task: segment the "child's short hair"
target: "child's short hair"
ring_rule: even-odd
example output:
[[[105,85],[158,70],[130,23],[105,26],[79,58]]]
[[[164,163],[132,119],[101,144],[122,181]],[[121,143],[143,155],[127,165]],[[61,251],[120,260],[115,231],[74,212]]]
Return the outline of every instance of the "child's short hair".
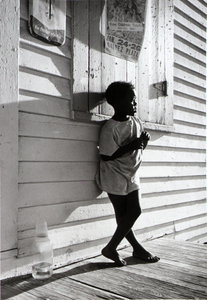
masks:
[[[120,100],[124,100],[127,94],[134,89],[134,87],[131,83],[122,81],[117,81],[112,83],[108,86],[108,87],[105,93],[105,97],[108,103],[113,106],[117,104]]]

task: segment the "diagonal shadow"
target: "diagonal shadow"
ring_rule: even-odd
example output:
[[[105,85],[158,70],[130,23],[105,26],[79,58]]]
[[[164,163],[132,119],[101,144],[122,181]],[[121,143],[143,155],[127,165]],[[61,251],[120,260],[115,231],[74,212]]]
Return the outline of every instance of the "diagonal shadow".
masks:
[[[1,282],[1,300],[11,299],[10,298],[21,294],[25,292],[28,292],[33,289],[44,286],[61,279],[68,278],[73,280],[73,276],[82,274],[86,274],[97,271],[104,270],[113,269],[119,267],[113,262],[102,262],[96,261],[98,262],[94,262],[78,263],[82,265],[75,266],[69,270],[62,273],[56,273],[52,275],[49,279],[41,280],[36,280],[30,275],[16,277],[15,279],[9,279],[11,280],[6,279]],[[121,267],[126,270],[128,266],[133,265],[145,264],[148,262],[141,261],[130,256],[123,258],[127,261],[127,266]],[[55,270],[58,271],[58,269]]]

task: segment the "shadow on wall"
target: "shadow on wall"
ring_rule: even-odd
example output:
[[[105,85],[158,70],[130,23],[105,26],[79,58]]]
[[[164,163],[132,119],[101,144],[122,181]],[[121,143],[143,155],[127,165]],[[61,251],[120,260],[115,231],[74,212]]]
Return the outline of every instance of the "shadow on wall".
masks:
[[[66,248],[75,248],[74,245],[88,242],[87,229],[91,231],[95,220],[99,221],[108,210],[108,199],[96,185],[94,178],[98,168],[99,157],[97,145],[102,122],[90,123],[84,123],[70,119],[70,101],[61,98],[21,90],[21,99],[18,109],[16,104],[6,104],[1,106],[5,121],[11,119],[13,112],[12,105],[18,113],[19,128],[17,134],[19,133],[19,147],[16,158],[19,173],[15,173],[18,178],[18,199],[15,203],[18,221],[18,225],[10,222],[11,227],[17,225],[18,245],[13,246],[18,252],[18,257],[23,259],[15,260],[14,265],[2,262],[2,274],[13,270],[16,263],[20,269],[24,266],[24,258],[30,254],[30,247],[33,240],[36,221],[43,219],[47,221],[49,230],[52,230],[56,249],[64,249],[63,252],[67,252]],[[7,227],[8,219],[5,215],[10,215],[10,206],[5,204],[2,213],[5,217],[1,221],[2,228]],[[97,102],[102,101],[102,94],[94,93],[93,95]],[[9,142],[6,129],[1,143]],[[3,161],[2,167],[7,168]],[[4,169],[1,174],[7,174]],[[2,246],[5,241],[2,236]],[[30,263],[29,256],[26,261]],[[5,239],[9,239],[7,234]]]
[[[90,112],[93,109],[99,106],[105,102],[106,102],[104,95],[105,93],[94,92],[84,93],[86,92],[83,92],[79,93],[75,93],[73,96],[73,104],[74,110],[86,112]]]

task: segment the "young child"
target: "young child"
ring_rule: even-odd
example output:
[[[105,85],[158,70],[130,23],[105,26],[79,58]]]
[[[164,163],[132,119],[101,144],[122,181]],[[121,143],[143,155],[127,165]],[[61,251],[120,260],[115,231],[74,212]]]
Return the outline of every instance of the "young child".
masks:
[[[147,145],[150,135],[144,131],[140,120],[134,117],[136,110],[136,99],[133,85],[127,82],[113,82],[106,90],[105,96],[108,103],[113,106],[115,112],[113,117],[105,123],[101,131],[99,145],[99,150],[101,158],[99,171],[96,176],[96,181],[101,190],[106,191],[114,208],[117,223],[117,227],[115,232],[108,244],[102,250],[102,255],[112,260],[119,265],[126,265],[126,261],[120,257],[116,249],[125,236],[133,248],[133,257],[144,260],[148,262],[157,262],[160,258],[152,255],[141,246],[137,240],[132,230],[133,225],[141,213],[140,202],[139,204],[140,194],[139,190],[140,186],[138,172],[142,159],[142,155],[143,151]]]

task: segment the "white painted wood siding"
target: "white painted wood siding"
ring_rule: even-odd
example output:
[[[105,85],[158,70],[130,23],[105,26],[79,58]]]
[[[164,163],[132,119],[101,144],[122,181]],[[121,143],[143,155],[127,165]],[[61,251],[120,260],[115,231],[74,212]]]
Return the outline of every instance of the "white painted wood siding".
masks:
[[[98,208],[94,200],[101,194],[94,182],[94,177],[97,168],[98,156],[97,146],[99,126],[91,124],[86,124],[75,122],[71,119],[72,83],[72,26],[71,1],[67,1],[67,34],[66,43],[61,47],[52,46],[32,37],[28,30],[28,1],[21,0],[21,15],[20,26],[21,30],[20,43],[19,72],[19,184],[18,217],[18,258],[29,256],[32,252],[32,243],[34,236],[35,223],[42,219],[47,221],[50,235],[54,244],[55,264],[59,265],[62,261],[66,262],[81,258],[80,252],[90,244],[95,238],[92,229],[95,223],[89,219],[99,221],[105,203]]]
[[[206,1],[202,1],[174,0],[174,39],[172,43],[174,50],[173,111],[173,122],[174,130],[168,133],[164,131],[156,131],[156,125],[153,130],[149,130],[152,138],[144,154],[144,161],[141,167],[142,203],[143,213],[136,225],[138,236],[141,232],[145,238],[153,238],[165,235],[177,239],[193,241],[202,243],[207,241],[206,172],[206,17],[207,5]]]
[[[186,205],[186,211],[189,215],[185,218],[175,223],[175,238],[180,239],[185,239],[193,241],[207,242],[207,237],[206,200],[206,149],[205,151],[206,143],[206,22],[207,2],[203,1],[181,0],[183,1],[174,0],[175,17],[174,24],[174,119],[175,135],[178,137],[182,136],[185,141],[185,146],[177,142],[177,148],[184,154],[182,163],[177,163],[177,168],[180,164],[180,172],[176,175],[183,179],[181,172],[183,166],[187,171],[185,177],[189,181],[184,184],[182,189],[187,188],[188,192],[188,197],[183,197],[183,205]],[[191,208],[195,208],[192,215],[189,214]],[[192,161],[188,159],[190,154]],[[196,196],[192,197],[193,193]]]
[[[78,18],[75,22],[76,27],[75,36],[75,46],[81,45],[80,52],[75,49],[74,60],[81,56],[92,58],[74,74],[76,89],[80,88],[79,80],[88,82],[89,93],[95,91],[102,91],[107,84],[114,80],[130,80],[128,75],[132,72],[136,88],[139,93],[139,106],[140,116],[144,121],[156,122],[156,124],[146,124],[146,129],[150,131],[152,138],[145,152],[144,159],[140,171],[142,190],[142,200],[143,214],[135,226],[141,239],[154,238],[167,234],[175,238],[187,239],[201,242],[206,239],[206,167],[205,163],[206,155],[206,114],[205,110],[206,104],[206,1],[162,1],[150,0],[148,4],[148,20],[151,26],[147,25],[146,32],[147,33],[140,56],[138,66],[126,62],[108,55],[97,50],[103,50],[101,33],[95,29],[100,18],[91,18],[89,24],[87,21],[90,9],[99,11],[103,16],[104,12],[99,2],[88,3],[86,0],[82,3],[77,2],[75,7]],[[153,84],[167,78],[170,92],[168,97],[162,97],[157,93],[151,94]],[[171,114],[173,123],[167,121],[161,113]],[[100,113],[102,106],[98,106],[93,112]],[[88,78],[86,75],[87,63],[90,67]],[[174,127],[165,126],[161,127],[157,123],[171,125]],[[82,97],[82,103],[88,103]],[[168,14],[163,13],[168,7]],[[91,27],[90,35],[86,34]],[[84,44],[79,42],[83,40],[85,36]],[[82,15],[77,13],[83,11]],[[85,24],[90,25],[89,29]],[[167,104],[170,100],[169,108]],[[82,106],[83,110],[87,108]]]
[[[90,8],[87,0],[74,3],[74,10],[82,11],[81,15],[76,13],[73,21],[68,0],[67,21],[67,43],[61,47],[51,46],[33,38],[28,32],[27,0],[21,0],[20,76],[19,81],[19,189],[18,212],[18,254],[20,258],[32,254],[31,243],[34,236],[35,221],[43,217],[48,223],[50,236],[54,244],[55,265],[65,264],[98,253],[115,228],[115,222],[112,208],[105,194],[101,194],[94,181],[99,158],[97,149],[100,126],[98,123],[73,121],[71,112],[72,82],[74,78],[74,103],[77,117],[81,118],[83,105],[88,109],[88,93],[100,93],[113,80],[132,80],[138,88],[138,71],[137,66],[101,52],[101,36],[88,35],[88,24],[96,26],[102,10],[99,1],[90,1]],[[205,24],[206,1],[175,0],[174,41],[174,83],[174,131],[170,132],[149,129],[152,138],[144,155],[144,161],[140,170],[141,180],[143,214],[134,226],[140,241],[167,235],[178,239],[206,242],[206,210],[205,193],[206,187],[205,150],[206,146],[205,135],[205,106],[206,88],[205,77],[206,63]],[[97,106],[93,105],[88,110],[94,114],[113,114],[108,105]],[[72,48],[72,25],[74,21],[74,48]],[[97,17],[88,19],[89,12]],[[72,76],[73,57],[74,59],[74,68]],[[75,27],[79,24],[81,28]]]

